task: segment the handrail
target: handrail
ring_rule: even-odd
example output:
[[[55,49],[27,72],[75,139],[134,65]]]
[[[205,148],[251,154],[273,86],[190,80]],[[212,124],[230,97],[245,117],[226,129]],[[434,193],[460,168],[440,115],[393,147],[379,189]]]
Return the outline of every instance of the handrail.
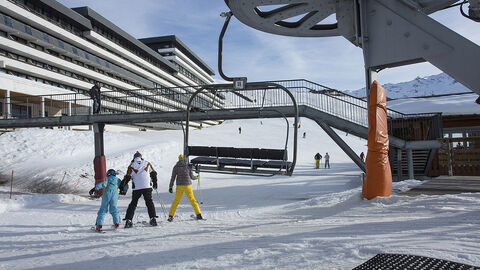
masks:
[[[277,85],[289,90],[290,94],[294,96],[298,105],[305,105],[339,118],[368,128],[368,110],[366,101],[343,93],[331,88],[305,80],[281,80],[276,81],[249,83],[250,89],[241,92],[241,97],[234,93],[224,85],[209,85],[136,89],[117,91],[102,91],[102,110],[99,114],[123,114],[138,113],[183,111],[188,107],[188,102],[199,89],[206,89],[201,95],[196,96],[191,105],[196,110],[228,109],[261,107],[266,108],[284,106],[289,106],[293,104],[288,94],[278,88],[272,89],[264,85]],[[21,114],[13,116],[21,118],[30,118],[43,117],[38,113],[43,106],[50,116],[75,115],[89,115],[92,101],[86,93],[73,93],[29,96],[11,96],[10,101],[4,100],[4,105],[15,104],[17,109],[22,108]],[[389,121],[395,121],[396,129],[396,137],[400,128],[406,130],[413,119],[418,118],[432,118],[431,123],[439,121],[433,119],[441,114],[437,113],[415,114],[404,114],[387,108],[387,114]],[[440,124],[432,124],[432,128],[436,129]],[[216,96],[214,98],[207,97],[205,93]],[[263,89],[270,89],[267,94]],[[257,85],[255,90],[251,85]]]

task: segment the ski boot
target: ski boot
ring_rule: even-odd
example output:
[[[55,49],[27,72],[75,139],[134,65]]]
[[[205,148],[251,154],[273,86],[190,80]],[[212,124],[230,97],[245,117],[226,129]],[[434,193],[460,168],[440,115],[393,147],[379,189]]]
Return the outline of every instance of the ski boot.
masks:
[[[198,214],[196,217],[197,220],[202,220],[203,218],[201,214]]]
[[[113,226],[115,230],[118,229],[120,224],[119,223],[115,223],[117,224],[113,224],[115,225]]]
[[[127,219],[125,222],[125,227],[123,228],[131,228],[133,225],[132,221]]]
[[[102,226],[103,225],[96,225],[95,230],[95,231],[100,232],[101,232]]]
[[[173,216],[169,216],[167,220],[168,222],[172,222],[173,220]]]
[[[157,226],[157,223],[155,217],[153,217],[149,220],[151,221],[149,222],[151,226]]]

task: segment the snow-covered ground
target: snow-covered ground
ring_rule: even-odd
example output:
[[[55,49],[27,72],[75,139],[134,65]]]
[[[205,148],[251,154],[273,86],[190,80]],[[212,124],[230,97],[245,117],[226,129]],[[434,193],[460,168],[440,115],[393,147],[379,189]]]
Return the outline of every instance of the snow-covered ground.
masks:
[[[85,195],[93,185],[93,132],[29,129],[8,133],[0,136],[0,152],[3,158],[0,167],[2,185],[0,189],[0,269],[351,269],[379,253],[405,253],[432,257],[480,266],[480,194],[470,194],[408,197],[401,194],[421,182],[409,180],[394,184],[392,197],[362,200],[360,171],[349,159],[315,123],[303,118],[301,124],[297,167],[293,176],[258,177],[202,173],[200,192],[194,182],[195,195],[207,221],[195,221],[190,219],[193,210],[184,196],[172,223],[166,222],[162,204],[168,209],[173,198],[167,191],[170,171],[182,149],[182,131],[105,133],[105,151],[108,167],[124,171],[136,150],[140,151],[159,173],[159,194],[153,193],[159,221],[159,227],[151,227],[141,224],[149,218],[141,198],[135,215],[133,228],[98,234],[91,231],[101,200],[89,200]],[[282,148],[285,141],[285,124],[283,120],[265,119],[259,120],[228,121],[221,125],[191,132],[191,142],[200,145],[276,148]],[[313,154],[329,152],[332,169],[313,169]],[[356,152],[366,152],[366,141],[344,133],[338,132]],[[120,196],[119,208],[122,218],[131,198],[130,190],[127,196]],[[14,197],[9,200],[10,176],[14,170]],[[29,193],[29,191],[50,191],[50,194]],[[106,216],[105,225],[112,223],[111,216]],[[242,126],[242,134],[238,134],[238,126]],[[306,131],[306,139],[300,137]]]

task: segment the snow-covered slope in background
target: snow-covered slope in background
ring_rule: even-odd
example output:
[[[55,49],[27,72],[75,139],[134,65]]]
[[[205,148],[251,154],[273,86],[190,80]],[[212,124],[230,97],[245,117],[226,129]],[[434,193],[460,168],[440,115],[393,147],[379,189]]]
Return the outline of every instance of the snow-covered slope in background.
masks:
[[[268,269],[352,269],[379,253],[400,253],[427,256],[480,266],[480,237],[478,230],[480,223],[480,193],[409,197],[400,193],[422,183],[415,180],[393,183],[392,197],[363,200],[361,194],[362,181],[360,171],[318,125],[307,119],[302,119],[300,134],[306,133],[306,139],[299,138],[298,163],[293,176],[260,177],[201,173],[201,188],[194,182],[194,191],[206,221],[195,221],[190,218],[193,211],[185,196],[181,201],[173,223],[167,222],[163,206],[167,212],[174,195],[167,192],[172,167],[182,149],[182,131],[105,133],[105,151],[108,168],[120,169],[122,176],[135,151],[139,150],[158,172],[158,192],[153,194],[159,222],[159,227],[144,226],[148,216],[144,202],[140,200],[134,216],[134,228],[113,231],[109,227],[113,218],[108,214],[104,223],[107,233],[99,235],[89,229],[94,224],[100,201],[87,199],[85,195],[93,185],[93,132],[34,129],[16,131],[0,136],[0,153],[3,157],[0,167],[3,183],[0,187],[0,269]],[[190,135],[193,145],[266,147],[283,148],[286,130],[284,121],[275,119],[230,121],[218,126],[193,131]],[[314,169],[313,154],[330,152],[332,169]],[[365,140],[340,132],[340,136],[357,152],[366,151]],[[120,214],[123,219],[131,197],[131,191],[125,196],[120,196],[118,203]],[[59,192],[63,194],[43,194],[23,192],[39,185],[44,185],[43,191]],[[14,170],[14,198],[9,199],[10,170]],[[238,126],[242,126],[242,134],[238,134]],[[64,194],[72,190],[77,194]]]
[[[471,92],[472,91],[443,72],[441,74],[424,77],[418,77],[411,81],[393,84],[390,83],[382,84],[387,93],[387,97],[392,99],[401,98],[425,96],[439,95],[457,93]],[[346,93],[358,97],[365,97],[366,93],[365,88],[360,89],[343,91]]]

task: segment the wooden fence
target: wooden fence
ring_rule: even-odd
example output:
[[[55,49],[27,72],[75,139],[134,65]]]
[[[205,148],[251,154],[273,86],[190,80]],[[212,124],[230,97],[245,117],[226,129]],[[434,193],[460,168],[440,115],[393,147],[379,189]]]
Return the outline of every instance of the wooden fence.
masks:
[[[437,151],[437,154],[432,163],[432,166],[430,172],[430,176],[449,175],[457,175],[480,176],[480,137],[468,137],[466,138],[450,138],[440,139],[440,140],[444,146]]]

